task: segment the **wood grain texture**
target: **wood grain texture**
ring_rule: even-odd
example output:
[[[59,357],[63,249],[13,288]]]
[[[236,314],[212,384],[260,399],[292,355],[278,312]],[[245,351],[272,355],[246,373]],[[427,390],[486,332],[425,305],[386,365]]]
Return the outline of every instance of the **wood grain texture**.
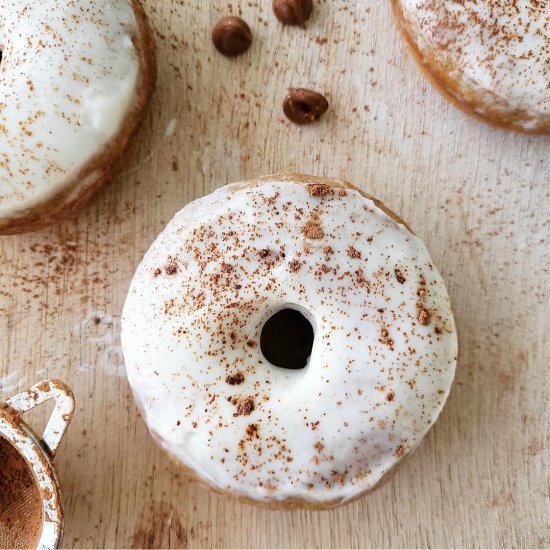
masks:
[[[537,547],[550,546],[549,399],[550,138],[522,136],[496,130],[468,118],[444,102],[420,77],[393,25],[387,0],[319,1],[308,29],[283,28],[271,14],[271,1],[221,2],[170,0],[148,0],[145,4],[156,32],[159,52],[159,86],[140,138],[140,144],[124,175],[111,185],[76,219],[34,234],[0,238],[0,398],[46,377],[58,377],[74,388],[78,410],[56,461],[66,505],[66,548],[103,547],[492,547],[496,546]],[[132,274],[149,244],[178,209],[224,183],[287,170],[341,177],[357,183],[403,217],[426,243],[446,280],[456,313],[461,349],[455,385],[443,414],[424,442],[390,482],[370,496],[332,512],[271,512],[218,496],[187,480],[153,442],[136,410],[126,381],[118,338],[120,312]],[[332,105],[328,115],[315,126],[299,128],[284,120],[280,106],[289,86],[312,88],[326,93]],[[213,24],[228,12],[243,14],[256,36],[250,52],[238,59],[225,59],[213,49],[209,36]]]

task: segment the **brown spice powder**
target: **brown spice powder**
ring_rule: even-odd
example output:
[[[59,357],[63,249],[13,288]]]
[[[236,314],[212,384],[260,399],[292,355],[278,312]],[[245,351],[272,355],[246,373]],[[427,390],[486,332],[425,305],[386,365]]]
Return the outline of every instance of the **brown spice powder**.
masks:
[[[427,309],[423,308],[419,310],[418,316],[418,320],[420,324],[425,326],[430,324],[431,318],[431,314]]]
[[[328,185],[324,184],[307,184],[307,190],[311,196],[318,197],[323,197],[329,195],[334,195],[334,189]]]
[[[169,257],[168,261],[165,267],[164,268],[165,273],[170,276],[173,275],[177,274],[178,270],[178,266],[175,259],[171,257]]]
[[[302,229],[302,233],[308,238],[314,240],[318,240],[322,239],[325,235],[321,222],[319,215],[316,213],[312,213],[310,217]]]
[[[228,375],[225,380],[227,384],[232,385],[239,385],[243,383],[245,379],[244,375],[239,372],[233,375]]]
[[[302,266],[302,264],[300,261],[296,260],[291,260],[293,261],[289,262],[289,267],[290,271],[295,272],[299,271]]]
[[[389,333],[387,329],[382,329],[381,332],[381,338],[379,338],[379,342],[383,344],[388,346],[392,352],[394,349],[394,341],[393,339],[389,337]]]
[[[394,271],[396,277],[398,282],[401,284],[403,284],[406,280],[402,273],[400,269],[396,268]]]
[[[249,398],[238,403],[236,414],[235,412],[233,416],[240,416],[242,415],[247,416],[251,414],[254,410],[255,408],[254,402],[253,400]]]
[[[36,547],[39,539],[42,523],[42,502],[37,484],[28,464],[11,443],[4,438],[0,436],[0,548],[10,548],[19,549]]]
[[[270,252],[268,249],[263,249],[259,251],[259,254],[260,258],[265,259],[268,255],[269,257]]]

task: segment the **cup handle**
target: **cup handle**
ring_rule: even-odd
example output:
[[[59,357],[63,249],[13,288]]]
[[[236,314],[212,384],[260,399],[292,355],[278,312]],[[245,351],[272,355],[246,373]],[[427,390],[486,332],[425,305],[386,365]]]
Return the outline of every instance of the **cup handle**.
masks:
[[[74,396],[72,390],[61,381],[54,379],[50,379],[38,383],[27,389],[9,398],[5,403],[11,410],[12,413],[18,416],[28,411],[50,399],[55,399],[55,407],[47,424],[40,442],[43,447],[53,459],[56,453],[67,428],[71,421],[74,413],[75,405]]]

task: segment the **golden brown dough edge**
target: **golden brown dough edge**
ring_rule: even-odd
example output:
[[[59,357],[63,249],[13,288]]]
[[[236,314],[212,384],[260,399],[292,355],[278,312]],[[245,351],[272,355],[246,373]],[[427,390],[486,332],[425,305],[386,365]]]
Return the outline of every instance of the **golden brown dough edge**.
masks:
[[[411,449],[388,471],[382,477],[375,486],[359,493],[349,500],[337,499],[320,501],[297,498],[264,500],[258,500],[243,496],[230,490],[224,490],[214,485],[203,478],[194,470],[182,463],[163,445],[160,437],[153,432],[149,430],[153,438],[176,466],[182,469],[190,479],[194,480],[204,487],[218,494],[233,498],[241,502],[275,510],[307,509],[312,510],[325,510],[332,509],[359,499],[369,494],[391,480],[404,461],[414,453],[418,446]],[[407,224],[381,202],[348,181],[334,178],[296,173],[286,173],[278,175],[270,175],[247,181],[230,185],[231,189],[235,191],[249,187],[258,186],[270,182],[287,182],[305,186],[309,184],[324,185],[337,189],[353,189],[366,198],[370,200],[388,216],[414,234]],[[140,411],[144,418],[144,413]]]
[[[11,218],[0,220],[0,235],[14,234],[37,230],[55,223],[76,213],[107,183],[115,178],[120,173],[136,144],[136,137],[155,87],[157,74],[156,49],[151,29],[145,11],[138,0],[130,0],[137,21],[138,33],[134,41],[139,58],[140,69],[139,73],[140,77],[136,87],[136,96],[117,133],[108,143],[103,150],[91,159],[63,189],[45,202],[17,214]],[[91,182],[77,193],[75,191],[79,184],[89,177]]]
[[[550,116],[543,117],[533,129],[526,129],[522,123],[532,118],[524,110],[516,109],[507,111],[491,107],[491,103],[497,104],[499,100],[495,95],[489,92],[479,92],[461,87],[458,81],[450,76],[448,68],[434,55],[420,50],[414,38],[414,32],[402,9],[401,0],[390,0],[395,23],[407,46],[414,60],[424,76],[446,100],[467,114],[494,127],[513,131],[519,133],[533,135],[542,135],[550,133]],[[481,104],[480,99],[482,97],[485,114],[480,114],[476,109]]]

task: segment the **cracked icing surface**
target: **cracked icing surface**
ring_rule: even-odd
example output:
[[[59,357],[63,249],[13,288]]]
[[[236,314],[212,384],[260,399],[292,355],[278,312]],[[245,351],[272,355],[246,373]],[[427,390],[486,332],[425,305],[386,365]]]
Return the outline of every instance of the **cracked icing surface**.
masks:
[[[454,323],[445,287],[422,242],[355,189],[330,188],[313,177],[314,185],[305,185],[284,177],[226,186],[180,210],[149,250],[131,283],[122,319],[122,343],[131,387],[151,432],[172,455],[211,485],[249,499],[273,503],[294,500],[319,504],[345,502],[376,486],[383,476],[417,445],[437,417],[447,397],[455,370],[457,343]],[[310,319],[316,335],[308,367],[297,371],[276,368],[264,360],[259,345],[261,328],[273,313],[285,307],[296,307]]]
[[[528,130],[536,126],[542,116],[550,126],[550,2],[539,0],[528,0],[517,2],[506,0],[398,0],[405,17],[415,27],[414,40],[421,51],[433,50],[440,61],[448,67],[455,77],[460,77],[465,85],[493,94],[496,98],[480,98],[479,115],[484,113],[483,101],[504,101],[509,110],[520,109],[526,111],[528,115],[523,122],[524,129]]]
[[[117,132],[135,94],[138,78],[139,62],[134,43],[138,30],[132,6],[127,0],[69,0],[62,2],[30,2],[26,0],[7,0],[0,11],[0,49],[3,53],[0,67],[0,218],[32,207],[48,199],[78,176],[79,172]]]

